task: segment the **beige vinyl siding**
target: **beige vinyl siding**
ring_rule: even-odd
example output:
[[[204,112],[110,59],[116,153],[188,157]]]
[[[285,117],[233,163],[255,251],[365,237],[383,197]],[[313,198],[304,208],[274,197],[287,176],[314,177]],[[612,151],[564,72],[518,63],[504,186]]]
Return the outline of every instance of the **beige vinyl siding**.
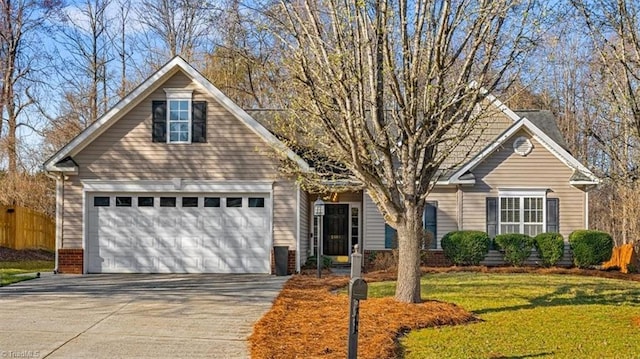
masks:
[[[72,183],[65,183],[63,242],[64,248],[82,248],[82,186],[79,180],[92,179],[117,180],[153,180],[177,178],[199,180],[246,180],[275,181],[273,197],[274,223],[274,245],[286,245],[295,250],[295,187],[291,181],[278,182],[278,160],[268,144],[224,108],[183,73],[179,72],[171,77],[86,147],[72,156],[79,166],[79,176],[71,176]],[[151,134],[152,122],[152,101],[166,101],[165,88],[187,88],[193,90],[193,101],[207,101],[207,142],[190,144],[153,143]]]
[[[273,192],[274,196],[273,207],[273,230],[274,246],[288,246],[291,251],[296,249],[295,241],[296,237],[296,211],[296,195],[297,189],[294,182],[290,181],[281,181],[275,183]]]
[[[298,188],[300,195],[299,209],[300,211],[300,231],[299,235],[300,247],[300,266],[304,265],[309,254],[310,239],[309,235],[311,232],[310,226],[311,222],[311,213],[310,202],[308,193]]]
[[[63,224],[62,228],[63,232],[62,242],[61,244],[62,248],[82,248],[83,234],[83,198],[82,185],[77,176],[71,176],[64,182],[64,199],[63,220]]]
[[[447,233],[458,229],[457,218],[457,192],[455,187],[447,187],[445,188],[437,188],[432,191],[426,199],[430,202],[437,202],[437,248],[441,249],[440,242],[443,236]],[[385,222],[377,207],[369,195],[365,195],[364,198],[364,241],[365,250],[383,250],[389,248],[385,248]]]
[[[463,140],[460,144],[445,161],[440,168],[445,169],[451,167],[455,168],[467,162],[483,149],[492,143],[495,139],[512,125],[515,122],[503,112],[490,105],[485,110],[476,121],[478,122],[468,137]]]
[[[92,178],[115,179],[157,179],[159,174],[167,178],[257,180],[274,179],[277,172],[277,162],[266,143],[225,109],[211,97],[207,96],[182,73],[178,73],[107,130],[89,146],[73,157],[80,166],[80,177],[84,179]],[[193,101],[207,101],[207,143],[181,144],[153,143],[151,139],[152,114],[151,107],[154,100],[167,100],[163,88],[183,88],[194,89]]]
[[[458,230],[457,213],[457,189],[454,187],[448,187],[444,188],[436,188],[431,192],[427,198],[427,202],[437,202],[437,213],[436,217],[437,229],[437,245],[436,249],[440,249],[442,248],[440,243],[443,236],[449,232]]]
[[[486,231],[486,197],[497,197],[499,189],[548,189],[546,198],[559,198],[560,216],[560,231],[566,240],[571,231],[584,228],[585,198],[585,193],[569,184],[573,171],[545,148],[525,130],[521,130],[481,163],[472,171],[477,179],[474,187],[463,187],[463,215],[462,224],[464,229]],[[524,136],[530,139],[533,145],[533,150],[528,155],[523,157],[513,152],[513,141],[520,136]]]
[[[363,221],[363,229],[362,233],[364,250],[385,250],[385,222],[377,207],[369,195],[365,193],[363,201],[363,212],[364,216]]]

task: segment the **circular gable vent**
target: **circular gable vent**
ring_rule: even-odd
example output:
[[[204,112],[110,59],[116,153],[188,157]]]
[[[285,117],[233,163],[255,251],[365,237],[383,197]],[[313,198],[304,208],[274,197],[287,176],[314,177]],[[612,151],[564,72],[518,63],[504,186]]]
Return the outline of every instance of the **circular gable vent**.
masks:
[[[527,137],[522,136],[517,138],[516,138],[513,143],[513,148],[515,153],[524,156],[528,155],[532,150],[533,146],[531,142]]]

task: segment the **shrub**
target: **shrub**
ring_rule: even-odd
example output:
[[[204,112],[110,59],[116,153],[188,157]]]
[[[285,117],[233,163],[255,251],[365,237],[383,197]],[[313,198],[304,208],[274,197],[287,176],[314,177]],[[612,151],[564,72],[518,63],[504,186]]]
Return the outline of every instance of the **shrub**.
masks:
[[[613,250],[613,241],[610,235],[606,232],[591,230],[578,230],[571,233],[569,237],[569,241],[573,254],[573,259],[574,263],[577,267],[582,268],[600,264],[610,258]]]
[[[305,269],[310,269],[317,268],[317,256],[313,255],[315,256],[309,256],[306,261],[303,267]],[[322,260],[322,267],[323,269],[327,269],[331,267],[332,263],[333,262],[331,258],[323,255]]]
[[[397,248],[392,250],[376,251],[371,252],[368,256],[366,266],[368,270],[378,271],[379,270],[388,270],[392,271],[397,269],[398,259],[398,252]]]
[[[478,265],[485,257],[488,252],[491,241],[487,233],[480,231],[455,231],[447,233],[442,239],[441,244],[445,255],[450,261],[456,265]]]
[[[527,258],[530,257],[533,246],[533,238],[525,234],[511,233],[498,235],[494,239],[496,245],[503,253],[503,259],[508,263],[514,266],[522,266]]]
[[[562,258],[564,251],[564,239],[562,235],[558,233],[554,233],[539,233],[534,239],[534,244],[540,258],[543,266],[548,267],[553,266]]]

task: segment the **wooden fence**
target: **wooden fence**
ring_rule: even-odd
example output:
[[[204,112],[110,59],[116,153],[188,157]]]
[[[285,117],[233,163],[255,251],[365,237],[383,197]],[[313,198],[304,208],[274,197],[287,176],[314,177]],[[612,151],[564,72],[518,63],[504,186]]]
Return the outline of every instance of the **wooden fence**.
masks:
[[[26,208],[20,207],[0,206],[0,246],[16,249],[35,248],[55,250],[55,220],[41,213]]]

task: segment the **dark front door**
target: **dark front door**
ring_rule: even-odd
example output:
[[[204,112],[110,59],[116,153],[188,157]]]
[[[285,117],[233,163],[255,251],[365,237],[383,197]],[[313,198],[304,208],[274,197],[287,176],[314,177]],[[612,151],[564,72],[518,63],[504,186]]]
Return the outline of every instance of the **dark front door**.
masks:
[[[325,204],[325,215],[323,219],[323,254],[331,256],[344,256],[349,255],[349,204]]]

